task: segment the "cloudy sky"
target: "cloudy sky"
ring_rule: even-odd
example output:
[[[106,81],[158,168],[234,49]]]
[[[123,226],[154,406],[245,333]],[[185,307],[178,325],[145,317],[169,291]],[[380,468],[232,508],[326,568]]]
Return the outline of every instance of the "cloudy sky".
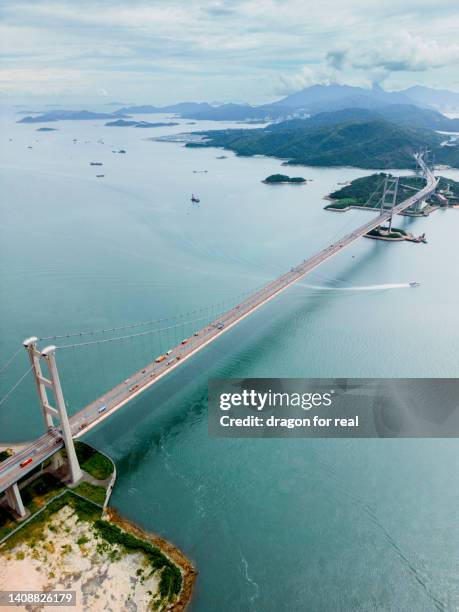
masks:
[[[266,102],[313,83],[337,82],[369,86],[376,81],[387,88],[400,89],[415,83],[459,91],[459,12],[457,0],[130,0],[3,0],[0,4],[0,42],[2,57],[0,68],[0,93],[3,98],[17,100],[33,95],[42,100],[75,99],[128,102],[149,102],[159,104],[189,100]]]

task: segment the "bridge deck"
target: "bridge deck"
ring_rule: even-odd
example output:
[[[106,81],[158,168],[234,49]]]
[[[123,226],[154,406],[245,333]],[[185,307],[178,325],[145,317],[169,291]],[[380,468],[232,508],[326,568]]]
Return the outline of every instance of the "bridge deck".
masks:
[[[320,265],[372,230],[378,227],[390,219],[392,211],[382,213],[329,246],[323,249],[265,286],[200,330],[185,343],[176,346],[162,363],[153,362],[134,374],[125,382],[119,384],[108,392],[85,407],[69,419],[73,438],[78,438],[110,416],[135,397],[146,390],[197,352],[226,332],[246,317],[305,276]],[[55,431],[43,435],[35,442],[0,464],[0,493],[30,471],[39,463],[63,446],[62,441],[56,438]],[[433,174],[420,160],[427,182],[423,189],[393,208],[393,214],[398,214],[429,195],[435,190],[437,183]],[[30,457],[34,460],[27,466],[21,469],[19,464]]]

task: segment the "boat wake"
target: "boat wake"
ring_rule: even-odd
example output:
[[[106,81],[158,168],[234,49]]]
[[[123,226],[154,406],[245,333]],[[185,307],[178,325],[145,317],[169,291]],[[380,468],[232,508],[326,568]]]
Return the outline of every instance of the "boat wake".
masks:
[[[310,289],[324,291],[373,291],[408,288],[412,286],[412,284],[408,282],[409,283],[400,283],[378,284],[364,286],[344,287],[339,287],[323,286],[313,285],[302,283],[301,282],[301,286]]]

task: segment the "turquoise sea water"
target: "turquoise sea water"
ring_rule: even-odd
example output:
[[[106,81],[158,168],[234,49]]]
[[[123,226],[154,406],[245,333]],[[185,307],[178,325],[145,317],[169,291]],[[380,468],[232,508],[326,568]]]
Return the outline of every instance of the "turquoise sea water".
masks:
[[[199,572],[192,610],[235,610],[453,610],[459,608],[458,557],[459,543],[458,444],[456,440],[218,440],[207,438],[207,378],[212,377],[392,377],[457,376],[459,371],[458,252],[455,246],[459,222],[459,209],[434,213],[429,219],[397,219],[397,225],[428,236],[428,245],[394,244],[362,240],[238,326],[91,433],[87,437],[117,461],[118,481],[111,502],[122,514],[174,542],[195,562]],[[303,186],[265,186],[260,180],[282,169],[280,160],[238,157],[214,149],[190,150],[178,144],[148,141],[150,136],[222,125],[204,124],[147,130],[103,127],[103,122],[58,122],[56,132],[38,133],[33,125],[17,125],[11,112],[2,116],[0,264],[1,363],[31,334],[44,336],[161,318],[207,307],[263,284],[362,221],[371,213],[353,211],[343,214],[325,212],[322,197],[343,182],[370,172],[356,169],[295,168],[295,173],[314,180]],[[192,326],[177,326],[159,336],[57,353],[70,412],[74,410],[156,354],[192,331]],[[28,379],[0,408],[0,441],[25,440],[43,431],[32,381]],[[1,380],[3,396],[28,365],[21,354]],[[419,280],[419,289],[370,289],[344,292],[343,288],[400,283]],[[201,197],[199,209],[190,203],[191,192]],[[443,174],[459,180],[459,172],[446,170]],[[103,167],[90,167],[89,161],[103,161]]]

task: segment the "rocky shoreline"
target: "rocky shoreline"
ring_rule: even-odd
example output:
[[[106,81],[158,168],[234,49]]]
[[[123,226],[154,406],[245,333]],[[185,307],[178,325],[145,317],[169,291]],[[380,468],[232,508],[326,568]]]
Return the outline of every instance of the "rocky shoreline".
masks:
[[[170,609],[176,612],[180,612],[186,609],[191,600],[195,581],[198,573],[192,564],[178,548],[166,540],[155,534],[147,532],[120,515],[117,511],[109,507],[106,510],[107,519],[129,533],[136,537],[150,542],[157,547],[179,567],[182,573],[183,581],[180,596]]]

